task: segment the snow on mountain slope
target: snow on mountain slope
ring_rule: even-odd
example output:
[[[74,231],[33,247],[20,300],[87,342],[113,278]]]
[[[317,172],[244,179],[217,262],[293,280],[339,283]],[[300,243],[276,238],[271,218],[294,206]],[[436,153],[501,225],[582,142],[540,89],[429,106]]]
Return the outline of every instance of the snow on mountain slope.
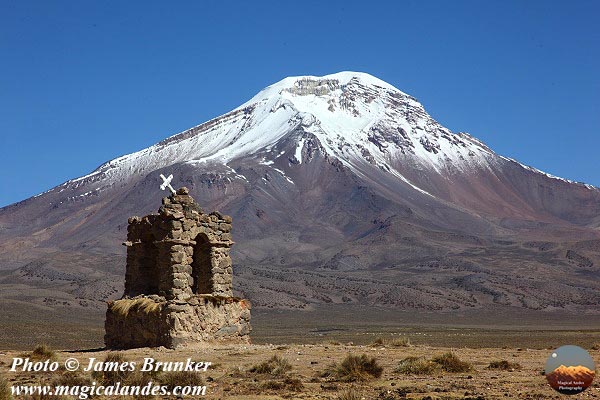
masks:
[[[299,127],[317,137],[326,152],[360,175],[366,164],[375,166],[424,193],[428,193],[407,179],[403,172],[407,167],[443,175],[471,172],[492,167],[510,160],[499,156],[478,140],[465,133],[454,134],[431,118],[417,100],[388,84],[366,73],[342,72],[321,77],[308,76],[288,77],[266,88],[241,106],[226,114],[166,139],[146,149],[109,161],[90,174],[63,184],[73,189],[95,182],[100,184],[91,186],[90,190],[99,190],[117,182],[144,175],[156,169],[183,162],[212,165],[225,165],[236,158],[252,156],[264,150],[270,150],[276,143]],[[302,164],[302,151],[307,139],[303,136],[298,138],[293,156]],[[244,178],[232,172],[238,178]]]

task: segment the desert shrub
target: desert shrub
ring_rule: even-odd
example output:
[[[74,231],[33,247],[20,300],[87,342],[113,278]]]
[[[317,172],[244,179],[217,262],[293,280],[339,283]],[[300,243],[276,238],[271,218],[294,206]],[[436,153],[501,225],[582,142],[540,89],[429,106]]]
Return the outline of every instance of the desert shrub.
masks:
[[[432,361],[426,359],[422,357],[407,357],[400,361],[397,368],[396,367],[395,372],[408,375],[412,374],[419,375],[425,375],[432,374],[438,370],[439,366],[438,364]]]
[[[291,370],[292,368],[291,364],[284,358],[277,355],[274,355],[268,360],[254,366],[250,370],[250,372],[260,374],[268,374],[276,376],[280,376],[285,374]]]
[[[326,375],[331,376],[343,381],[362,381],[374,378],[378,378],[382,375],[383,369],[377,362],[376,358],[370,358],[365,354],[358,356],[349,354],[341,363],[332,365],[326,373]]]
[[[301,392],[304,386],[299,378],[286,377],[282,380],[269,380],[265,382],[261,385],[263,389],[280,391],[281,390],[285,390],[289,392]]]
[[[455,373],[472,371],[473,367],[470,363],[460,360],[456,355],[451,352],[448,352],[432,359],[432,361],[440,365],[441,369],[447,372],[451,372]]]
[[[389,345],[393,347],[410,347],[410,342],[409,338],[405,337],[400,337],[390,340]]]
[[[349,388],[340,392],[337,397],[338,400],[362,400],[362,393],[356,389],[354,388]]]
[[[284,380],[287,389],[291,391],[298,392],[303,391],[301,390],[305,387],[304,386],[301,380],[297,378],[287,377]]]
[[[267,380],[261,384],[262,389],[269,390],[273,390],[278,391],[283,390],[285,386],[283,382],[282,381],[272,380]]]
[[[3,376],[0,376],[0,400],[10,400],[11,398],[11,391],[8,383],[4,378]]]
[[[595,344],[590,348],[593,350],[600,350],[600,343],[597,343]]]
[[[96,371],[92,372],[92,378],[101,383],[105,385],[114,385],[118,382],[124,383],[132,373],[133,371],[128,370],[122,371],[117,369],[113,371]],[[128,360],[122,353],[118,352],[109,352],[105,358],[104,363],[118,363],[119,365],[123,363],[128,362]]]
[[[506,360],[501,360],[497,361],[493,361],[489,364],[487,368],[489,369],[506,370],[517,370],[521,369],[521,365],[518,363],[512,363]]]
[[[53,379],[51,385],[54,386],[88,386],[92,384],[92,381],[90,377],[81,374],[76,372],[65,371],[61,374]]]
[[[54,360],[56,359],[56,355],[55,351],[45,344],[40,344],[35,347],[31,353],[29,357],[32,359],[37,360]]]
[[[201,373],[196,371],[173,371],[171,372],[167,372],[159,376],[158,379],[162,385],[167,386],[171,390],[176,386],[200,386],[204,385],[204,380]]]
[[[384,346],[386,342],[386,340],[382,337],[377,337],[371,344],[371,346]]]
[[[122,384],[133,387],[139,387],[141,392],[141,389],[151,382],[156,382],[159,375],[159,373],[145,372],[141,372],[137,370],[131,372],[126,378]],[[147,395],[143,395],[139,393],[130,395],[135,399],[151,399],[155,396]]]

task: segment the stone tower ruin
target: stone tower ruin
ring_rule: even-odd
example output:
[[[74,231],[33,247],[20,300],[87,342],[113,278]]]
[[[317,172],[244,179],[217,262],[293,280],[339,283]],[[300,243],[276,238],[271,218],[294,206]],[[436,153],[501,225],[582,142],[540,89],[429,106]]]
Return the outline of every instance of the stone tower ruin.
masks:
[[[108,348],[126,348],[163,346],[173,348],[188,344],[202,342],[249,342],[250,324],[250,301],[233,297],[232,286],[232,264],[229,252],[233,242],[231,236],[231,217],[215,212],[206,215],[189,195],[188,188],[181,188],[171,196],[164,198],[158,214],[128,218],[127,257],[125,291],[122,298],[108,303],[105,327],[105,343]]]

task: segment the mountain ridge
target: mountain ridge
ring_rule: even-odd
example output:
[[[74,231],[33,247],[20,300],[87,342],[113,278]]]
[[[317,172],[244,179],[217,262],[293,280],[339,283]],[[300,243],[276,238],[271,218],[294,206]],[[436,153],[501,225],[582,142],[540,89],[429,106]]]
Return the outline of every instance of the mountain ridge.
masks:
[[[328,90],[342,86],[346,86],[353,82],[387,90],[400,95],[417,109],[417,114],[424,114],[425,124],[433,125],[444,129],[444,133],[463,140],[462,145],[467,142],[482,150],[503,160],[516,163],[520,166],[533,172],[542,174],[550,178],[583,186],[592,190],[600,190],[592,185],[561,178],[523,164],[514,159],[498,155],[482,142],[474,137],[464,132],[452,133],[440,125],[428,115],[422,105],[413,97],[379,79],[368,74],[346,71],[340,73],[332,74],[321,77],[309,76],[288,77],[264,89],[248,101],[221,116],[217,117],[171,136],[147,148],[115,158],[104,163],[90,173],[67,181],[57,187],[75,183],[88,179],[117,167],[119,163],[132,159],[147,157],[148,153],[164,151],[173,143],[180,143],[188,139],[193,139],[198,131],[209,130],[217,125],[223,125],[241,114],[246,114],[249,109],[256,108],[258,102],[266,102],[275,107],[283,107],[295,104],[287,98],[280,97],[282,93],[294,93],[294,88],[299,89],[301,93],[305,87],[302,83],[317,83],[315,91],[317,92],[324,87]],[[187,162],[203,161],[208,162],[220,159],[221,163],[226,164],[228,160],[237,156],[252,154],[258,150],[255,145],[244,153],[230,150],[230,154],[220,154],[220,150],[227,150],[239,137],[232,140],[226,148],[219,148],[212,154],[200,153],[194,156],[188,153],[186,157],[174,158],[165,157],[171,162]],[[436,163],[432,161],[431,153],[437,154],[439,150],[439,145],[430,142],[430,138],[426,135],[420,137],[419,142],[429,153],[421,151],[419,155],[429,157],[428,162],[436,168]],[[303,118],[315,118],[319,120],[315,115],[304,111],[297,110],[293,116],[288,116],[288,120],[293,119],[300,124],[305,122]],[[268,146],[282,138],[276,134],[260,144],[259,148]],[[364,149],[364,143],[358,144],[353,142],[369,155],[368,159],[373,160],[374,148]],[[370,142],[385,148],[387,144],[378,143],[378,136],[367,137]],[[329,153],[345,161],[346,157],[333,149],[327,148]],[[408,149],[416,147],[414,142],[406,142]],[[384,159],[378,158],[378,162],[388,168]],[[197,146],[192,145],[192,150],[200,151]],[[371,125],[379,121],[370,120]],[[363,127],[359,132],[366,133]],[[309,91],[303,95],[314,94]],[[397,142],[397,136],[391,139]],[[311,126],[313,121],[309,121],[308,126]],[[464,154],[459,155],[464,161]],[[39,196],[45,192],[32,197]]]

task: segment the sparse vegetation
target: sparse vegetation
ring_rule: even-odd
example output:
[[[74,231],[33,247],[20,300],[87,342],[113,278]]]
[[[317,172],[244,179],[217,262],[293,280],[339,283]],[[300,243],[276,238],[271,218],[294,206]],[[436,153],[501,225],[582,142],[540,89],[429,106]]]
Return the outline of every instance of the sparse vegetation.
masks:
[[[260,374],[269,374],[275,376],[281,376],[292,370],[292,365],[285,359],[278,355],[275,355],[268,360],[254,366],[250,370],[250,372]]]
[[[324,342],[317,345],[300,345],[296,344],[256,345],[256,352],[231,345],[223,346],[219,352],[210,354],[219,364],[212,364],[209,372],[192,373],[192,377],[185,373],[147,372],[133,371],[119,376],[115,373],[95,373],[96,378],[85,372],[69,372],[62,368],[55,372],[31,374],[27,372],[7,373],[8,365],[4,365],[6,371],[0,371],[9,382],[0,381],[0,400],[64,400],[73,400],[68,396],[17,396],[10,399],[10,385],[89,385],[91,380],[99,385],[120,381],[122,385],[145,387],[150,381],[158,385],[180,385],[207,386],[209,392],[217,387],[225,398],[266,398],[271,397],[313,400],[324,397],[340,400],[363,400],[372,399],[387,400],[407,398],[452,398],[463,395],[466,400],[485,397],[522,398],[522,388],[539,386],[539,379],[545,379],[538,360],[547,358],[549,352],[545,349],[516,353],[514,346],[508,349],[494,348],[458,349],[449,354],[450,348],[420,346],[378,349],[347,345],[336,347]],[[165,362],[184,360],[191,355],[189,349],[166,351],[162,349],[136,349],[120,352],[80,352],[67,354],[56,351],[57,360],[73,356],[81,361],[94,356],[98,361],[114,362],[135,361],[139,364],[142,358],[150,356]],[[478,371],[455,374],[446,371],[455,371],[456,359]],[[29,357],[32,347],[24,354],[17,350],[7,350],[2,361],[15,356]],[[380,335],[390,340],[404,335]],[[130,400],[141,400],[146,397],[133,395]],[[369,336],[363,339],[369,344],[375,337]],[[328,374],[320,375],[326,369]],[[197,378],[193,382],[187,378]],[[300,360],[295,361],[297,353]],[[290,365],[291,371],[284,365]]]
[[[299,378],[286,377],[285,379],[281,380],[269,380],[265,382],[261,385],[263,389],[280,391],[285,389],[286,390],[294,392],[301,392],[304,386]]]
[[[285,386],[283,382],[282,381],[272,380],[266,380],[268,381],[262,383],[261,385],[262,389],[269,390],[273,390],[278,391],[283,390]]]
[[[99,382],[106,385],[113,385],[119,382],[124,383],[133,372],[129,370],[122,371],[117,369],[110,371],[96,371],[92,372],[92,377]],[[105,358],[104,363],[116,363],[121,364],[129,361],[122,353],[118,352],[109,352]]]
[[[10,400],[11,398],[11,392],[8,383],[4,378],[3,376],[0,376],[0,400]]]
[[[325,376],[331,376],[342,381],[363,381],[375,378],[379,378],[383,372],[383,368],[377,362],[376,358],[370,358],[365,354],[358,356],[349,354],[341,363],[331,365],[325,373]]]
[[[508,370],[508,371],[515,370],[520,370],[522,366],[518,363],[513,363],[506,360],[502,360],[498,361],[491,361],[487,368],[489,369]]]
[[[173,372],[167,372],[160,375],[158,379],[163,386],[168,386],[171,391],[175,386],[199,386],[204,385],[204,380],[200,372],[192,371],[175,371]]]
[[[40,344],[35,347],[31,353],[29,357],[34,360],[54,360],[56,359],[56,355],[55,351],[51,349],[48,345],[44,344]]]
[[[297,378],[287,377],[284,380],[284,382],[289,391],[290,390],[296,392],[300,392],[304,387],[301,380]]]
[[[337,397],[338,400],[362,400],[363,397],[361,392],[354,388],[349,388],[340,392]]]
[[[394,372],[409,375],[428,375],[440,370],[453,373],[462,372],[467,372],[473,370],[473,366],[469,363],[461,360],[454,354],[449,352],[428,360],[423,357],[409,357],[405,358],[399,362],[398,366]]]
[[[398,366],[395,370],[395,372],[408,375],[414,374],[415,375],[427,375],[432,374],[440,368],[438,364],[430,360],[428,360],[423,357],[407,357],[400,361]]]
[[[125,385],[143,388],[145,386],[149,383],[155,381],[155,379],[158,375],[158,373],[141,372],[137,370],[127,376],[126,381],[122,383]],[[135,399],[149,399],[154,398],[154,396],[137,394],[139,395],[131,395]]]
[[[160,312],[161,308],[161,304],[151,299],[147,298],[140,298],[136,299],[123,299],[114,301],[111,305],[111,310],[115,313],[123,316],[124,317],[128,316],[130,311],[140,311],[146,314],[152,314]]]
[[[440,365],[441,369],[447,372],[456,373],[472,371],[473,367],[470,363],[460,360],[453,352],[448,352],[443,354],[432,359],[432,361]]]
[[[65,371],[65,372],[56,377],[52,381],[52,386],[56,386],[60,385],[67,386],[79,386],[90,385],[92,382],[91,378],[76,372]]]

